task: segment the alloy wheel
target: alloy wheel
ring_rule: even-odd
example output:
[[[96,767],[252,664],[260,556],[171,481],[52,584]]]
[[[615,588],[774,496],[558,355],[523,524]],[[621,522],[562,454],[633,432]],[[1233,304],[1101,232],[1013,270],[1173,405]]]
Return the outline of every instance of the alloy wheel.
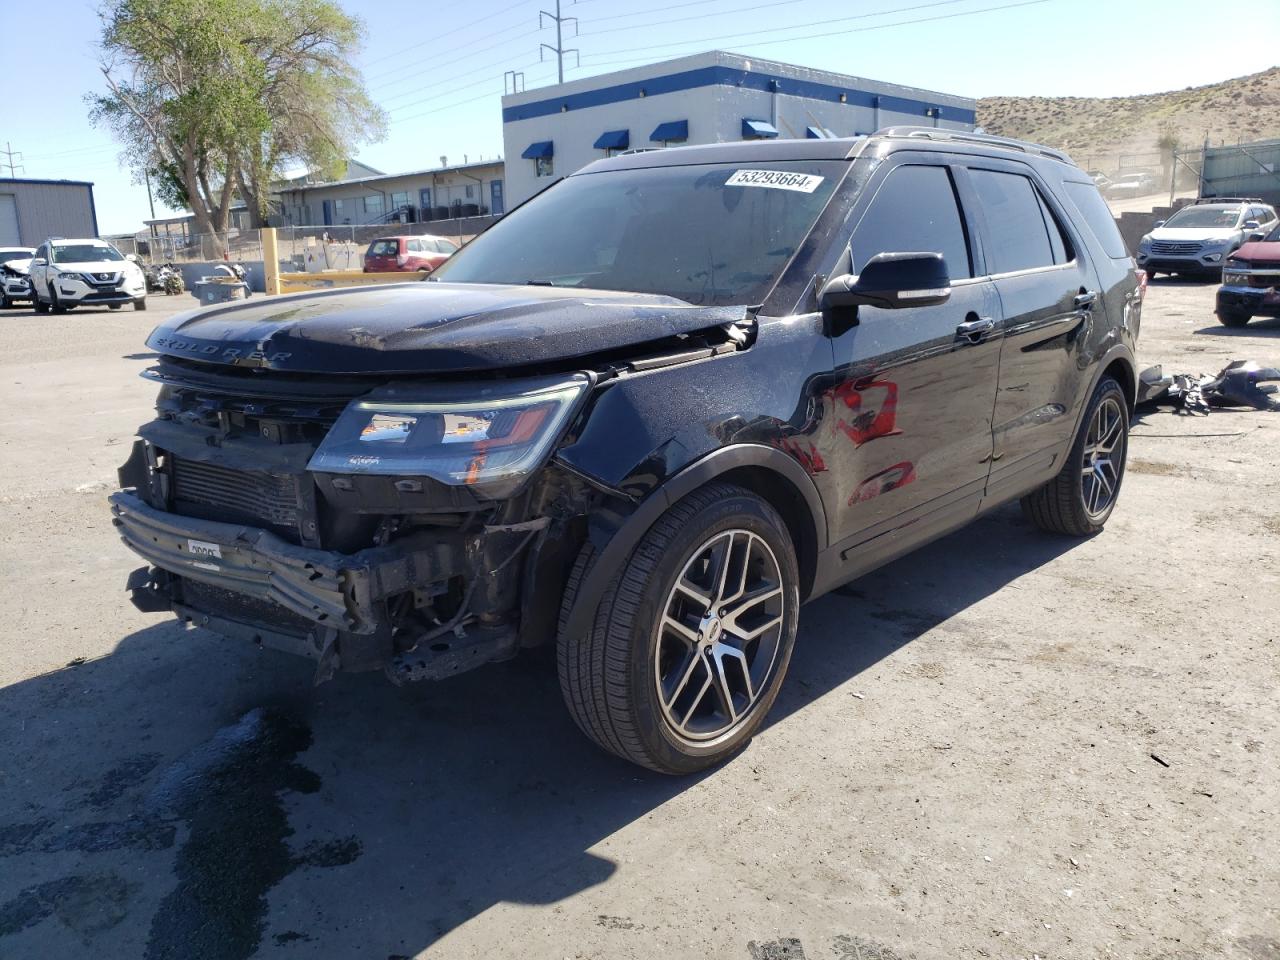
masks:
[[[1106,514],[1116,498],[1123,469],[1125,453],[1124,410],[1119,400],[1109,395],[1096,409],[1091,420],[1083,449],[1082,478],[1081,488],[1085,510],[1092,519]]]
[[[778,560],[766,540],[748,530],[734,529],[715,534],[696,549],[669,591],[657,629],[654,674],[659,705],[671,734],[687,742],[702,743],[723,736],[745,722],[770,685],[784,630],[785,596]]]

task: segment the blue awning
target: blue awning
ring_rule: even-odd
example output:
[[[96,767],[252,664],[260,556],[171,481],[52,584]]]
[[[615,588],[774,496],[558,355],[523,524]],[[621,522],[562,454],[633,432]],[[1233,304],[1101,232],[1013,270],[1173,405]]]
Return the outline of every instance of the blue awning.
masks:
[[[824,128],[816,126],[808,126],[806,129],[806,137],[812,139],[830,139],[836,137],[832,132]]]
[[[651,141],[663,142],[688,140],[688,120],[680,120],[661,123],[655,128],[650,137]]]
[[[594,143],[594,149],[627,149],[629,146],[629,130],[605,131]]]
[[[520,156],[525,159],[539,159],[552,157],[554,152],[553,147],[553,141],[543,141],[530,144]]]
[[[778,130],[769,122],[744,118],[742,122],[742,138],[747,139],[768,139],[777,138],[779,134]]]

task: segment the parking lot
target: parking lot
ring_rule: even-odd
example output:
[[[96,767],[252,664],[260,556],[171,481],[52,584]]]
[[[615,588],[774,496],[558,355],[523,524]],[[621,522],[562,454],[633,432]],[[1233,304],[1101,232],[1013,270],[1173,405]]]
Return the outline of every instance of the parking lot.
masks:
[[[564,713],[553,663],[535,656],[437,684],[394,688],[380,675],[344,675],[315,688],[311,664],[231,642],[131,608],[123,582],[139,562],[115,537],[104,498],[153,399],[143,338],[159,315],[195,304],[190,297],[151,296],[149,312],[1,313],[0,454],[6,480],[0,510],[0,957],[306,957],[739,958],[1132,958],[1262,960],[1280,959],[1280,640],[1280,414],[1231,410],[1193,419],[1159,409],[1135,422],[1124,494],[1106,532],[1086,542],[1038,535],[1013,505],[804,609],[790,675],[765,729],[728,765],[691,780],[652,776],[593,748]],[[1138,360],[1172,372],[1213,373],[1234,358],[1280,364],[1280,320],[1228,331],[1212,318],[1213,286],[1162,279],[1148,293]]]

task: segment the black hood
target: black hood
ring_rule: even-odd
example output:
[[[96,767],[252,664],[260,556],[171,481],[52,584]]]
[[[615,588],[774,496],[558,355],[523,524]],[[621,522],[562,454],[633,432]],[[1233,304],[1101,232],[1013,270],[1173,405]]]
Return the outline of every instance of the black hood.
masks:
[[[314,373],[439,373],[489,370],[583,357],[741,320],[745,307],[697,307],[677,299],[658,295],[548,287],[412,282],[264,298],[183,313],[154,329],[147,346],[165,355],[214,363]]]

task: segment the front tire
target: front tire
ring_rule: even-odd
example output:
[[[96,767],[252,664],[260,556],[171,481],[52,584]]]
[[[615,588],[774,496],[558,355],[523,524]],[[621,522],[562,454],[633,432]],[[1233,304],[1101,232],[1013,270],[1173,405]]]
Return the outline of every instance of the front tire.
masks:
[[[1124,392],[1113,378],[1106,376],[1099,382],[1088,405],[1077,437],[1059,474],[1045,485],[1021,500],[1024,515],[1042,530],[1077,537],[1090,536],[1101,531],[1115,506],[1125,471],[1129,418]]]
[[[146,296],[133,300],[133,306],[136,311],[144,311],[147,309]]]
[[[49,289],[50,295],[50,309],[53,314],[65,314],[68,308],[62,304],[54,288],[51,285]]]
[[[718,481],[697,490],[673,505],[652,527],[602,595],[588,636],[568,636],[564,628],[582,582],[597,558],[588,543],[571,572],[563,603],[558,650],[559,675],[565,702],[579,727],[596,743],[623,758],[661,773],[688,774],[718,763],[742,748],[758,729],[778,693],[790,659],[797,626],[799,598],[797,560],[787,528],[773,507],[750,491]]]
[[[1223,325],[1230,328],[1241,328],[1245,326],[1250,322],[1251,318],[1250,314],[1226,310],[1219,310],[1216,314],[1218,321]]]

